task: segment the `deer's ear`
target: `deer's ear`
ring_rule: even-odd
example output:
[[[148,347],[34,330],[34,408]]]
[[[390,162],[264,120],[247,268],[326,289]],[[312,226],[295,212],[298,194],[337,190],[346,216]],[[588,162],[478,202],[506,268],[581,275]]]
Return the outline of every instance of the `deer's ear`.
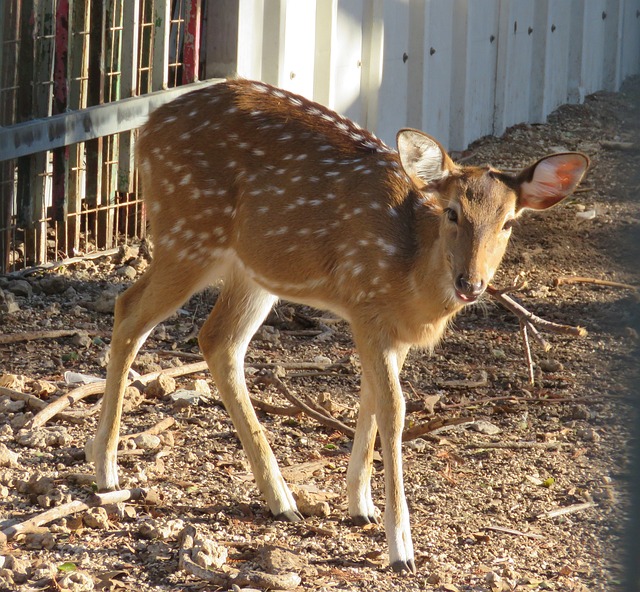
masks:
[[[574,191],[584,175],[589,165],[589,159],[585,154],[575,152],[550,155],[543,158],[520,173],[517,178],[519,192],[518,209],[544,210],[553,206],[560,202]]]
[[[397,139],[398,150],[402,166],[407,174],[417,183],[426,185],[447,176],[455,167],[453,162],[439,142],[426,134],[412,129],[403,129],[398,132]]]

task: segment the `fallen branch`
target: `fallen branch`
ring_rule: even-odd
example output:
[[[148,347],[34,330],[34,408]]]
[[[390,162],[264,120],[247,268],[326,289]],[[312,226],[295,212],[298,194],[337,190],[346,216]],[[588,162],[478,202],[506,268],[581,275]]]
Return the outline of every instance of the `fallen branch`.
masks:
[[[523,348],[528,372],[529,380],[529,384],[534,387],[535,384],[535,378],[533,361],[529,341],[527,328],[528,324],[526,321],[520,320],[520,331],[523,344]]]
[[[35,396],[27,393],[25,393],[4,387],[0,387],[0,395],[7,396],[13,400],[25,401],[27,405],[33,408],[38,410],[42,409],[47,406],[46,402]]]
[[[174,418],[170,416],[163,419],[150,428],[139,433],[123,435],[120,440],[122,440],[135,438],[143,434],[150,435],[158,435],[173,426],[176,422]]]
[[[55,339],[63,337],[69,337],[77,334],[79,330],[52,330],[50,331],[34,331],[5,335],[0,335],[0,345],[45,339]]]
[[[575,513],[583,511],[591,508],[597,505],[593,502],[586,502],[584,503],[574,504],[574,505],[545,512],[537,515],[536,518],[540,519],[545,518],[552,518],[556,517]]]
[[[7,527],[0,532],[0,548],[5,546],[7,542],[17,536],[35,532],[42,526],[53,521],[75,513],[85,511],[91,508],[101,506],[118,503],[130,500],[144,500],[151,504],[150,491],[140,488],[136,488],[97,494],[93,494],[85,501],[76,500],[50,509],[35,516],[23,522]]]
[[[517,536],[521,536],[534,539],[543,540],[547,538],[542,535],[535,533],[529,533],[520,531],[513,529],[503,527],[495,526],[486,526],[482,529]]]
[[[553,283],[554,287],[558,287],[562,285],[581,283],[586,283],[595,285],[626,289],[638,292],[638,287],[630,284],[595,278],[584,277],[580,276],[562,276],[555,279]]]
[[[341,432],[350,437],[355,436],[355,430],[349,426],[330,416],[325,412],[321,412],[315,409],[291,393],[285,384],[272,373],[257,376],[255,383],[259,383],[273,386],[293,405],[301,410],[309,416],[315,419],[322,425]]]
[[[487,286],[487,292],[488,294],[520,319],[523,319],[533,325],[558,334],[565,334],[583,337],[587,335],[586,329],[552,322],[541,318],[529,311],[509,296],[492,286]]]
[[[443,419],[437,417],[426,422],[414,426],[403,431],[402,437],[402,441],[405,442],[416,439],[426,434],[445,427],[467,423],[474,421],[473,418],[465,417]]]
[[[558,448],[568,444],[560,442],[528,442],[487,442],[486,443],[476,442],[469,443],[465,445],[465,449],[513,449],[517,450],[530,449],[553,449]]]
[[[462,403],[442,404],[442,409],[463,408],[467,408],[476,406],[481,404],[505,401],[516,403],[542,403],[546,404],[575,403],[592,403],[601,400],[601,398],[581,398],[563,397],[559,398],[537,397],[496,396],[498,397],[488,397]]]
[[[31,421],[27,427],[30,429],[35,429],[43,426],[44,424],[69,406],[91,395],[104,393],[106,381],[101,381],[87,384],[77,388],[67,394],[60,397],[41,410]],[[137,380],[145,384],[156,378],[162,374],[174,377],[203,371],[208,368],[206,362],[198,362],[191,364],[170,368],[140,376]]]

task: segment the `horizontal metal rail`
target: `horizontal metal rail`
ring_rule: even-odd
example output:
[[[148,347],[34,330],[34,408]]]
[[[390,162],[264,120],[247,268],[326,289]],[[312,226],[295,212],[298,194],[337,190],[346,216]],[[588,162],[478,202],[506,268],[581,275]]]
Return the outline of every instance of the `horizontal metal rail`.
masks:
[[[153,110],[183,94],[221,82],[222,78],[203,81],[113,102],[46,118],[33,120],[6,127],[0,127],[0,161],[13,159],[97,138],[135,129],[144,123]]]

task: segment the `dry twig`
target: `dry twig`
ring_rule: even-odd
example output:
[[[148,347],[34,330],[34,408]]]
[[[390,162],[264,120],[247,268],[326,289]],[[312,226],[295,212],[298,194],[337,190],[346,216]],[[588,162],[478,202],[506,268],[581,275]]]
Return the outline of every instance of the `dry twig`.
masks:
[[[33,418],[28,427],[34,429],[41,427],[52,418],[57,415],[64,409],[76,402],[91,395],[104,393],[106,380],[97,382],[87,384],[77,388],[57,399],[43,409]],[[168,368],[161,371],[147,374],[142,376],[137,379],[144,384],[153,380],[162,374],[174,377],[203,371],[208,368],[206,362],[199,362],[177,367]]]
[[[69,337],[78,333],[78,330],[52,330],[50,331],[32,331],[6,335],[0,335],[0,345],[45,339],[55,339],[63,337]]]
[[[543,540],[546,538],[544,536],[536,533],[529,533],[520,531],[513,529],[503,527],[495,526],[486,526],[482,529],[517,536],[521,536],[534,539]]]
[[[583,511],[591,508],[597,505],[593,502],[586,502],[572,505],[567,507],[549,511],[539,514],[535,517],[539,519],[544,518],[552,518],[556,517],[575,513]]]
[[[582,283],[586,283],[595,285],[626,289],[638,292],[638,287],[630,284],[595,278],[592,278],[580,276],[562,276],[555,279],[553,283],[555,288],[564,285]]]
[[[587,335],[586,329],[552,322],[541,318],[529,311],[506,294],[501,292],[492,286],[487,286],[487,293],[520,319],[523,319],[535,326],[559,334],[565,334],[583,337]]]
[[[273,386],[291,403],[326,427],[340,431],[350,437],[354,436],[355,430],[349,426],[328,415],[326,411],[320,411],[316,408],[312,407],[291,393],[285,384],[273,374],[270,373],[256,377],[256,383],[260,383]]]
[[[163,419],[150,428],[139,433],[123,435],[120,440],[122,440],[135,438],[143,434],[152,435],[158,435],[173,426],[176,422],[174,418],[170,416]]]
[[[18,536],[38,531],[41,526],[60,518],[95,507],[118,503],[130,500],[144,500],[148,503],[153,503],[153,498],[149,495],[151,491],[140,488],[135,488],[91,495],[86,501],[76,500],[50,509],[35,516],[25,521],[8,527],[0,532],[0,548],[5,546],[8,541]]]

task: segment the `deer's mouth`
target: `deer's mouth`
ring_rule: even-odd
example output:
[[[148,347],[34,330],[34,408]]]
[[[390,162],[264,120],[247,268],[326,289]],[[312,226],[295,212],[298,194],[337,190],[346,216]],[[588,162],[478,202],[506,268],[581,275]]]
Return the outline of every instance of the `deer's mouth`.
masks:
[[[476,293],[469,293],[471,294],[464,293],[456,289],[455,292],[457,299],[464,304],[471,304],[477,301],[484,292]]]

